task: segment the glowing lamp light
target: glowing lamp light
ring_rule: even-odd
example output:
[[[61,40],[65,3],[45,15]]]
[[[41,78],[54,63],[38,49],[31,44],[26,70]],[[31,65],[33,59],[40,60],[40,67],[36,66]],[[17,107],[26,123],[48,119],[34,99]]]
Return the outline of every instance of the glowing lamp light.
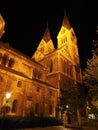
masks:
[[[69,108],[68,104],[67,106],[66,104],[66,108]]]
[[[6,93],[6,99],[9,99],[11,97],[11,93]]]

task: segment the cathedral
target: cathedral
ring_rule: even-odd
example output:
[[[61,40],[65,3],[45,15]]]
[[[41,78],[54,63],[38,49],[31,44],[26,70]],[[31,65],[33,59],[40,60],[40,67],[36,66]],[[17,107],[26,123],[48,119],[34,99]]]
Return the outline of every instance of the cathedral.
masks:
[[[0,109],[6,104],[8,103],[11,107],[10,114],[20,116],[28,116],[32,115],[37,116],[52,117],[56,117],[57,113],[57,109],[58,99],[59,98],[61,89],[67,89],[79,83],[80,85],[82,82],[82,77],[80,65],[78,48],[77,43],[77,39],[73,28],[72,28],[66,15],[66,13],[64,13],[60,30],[59,31],[57,37],[57,48],[55,48],[49,30],[48,25],[47,25],[42,38],[34,54],[30,57],[10,46],[10,43],[5,43],[2,41],[0,41]],[[1,37],[4,32],[4,26],[5,24],[2,16],[0,14],[0,35]]]

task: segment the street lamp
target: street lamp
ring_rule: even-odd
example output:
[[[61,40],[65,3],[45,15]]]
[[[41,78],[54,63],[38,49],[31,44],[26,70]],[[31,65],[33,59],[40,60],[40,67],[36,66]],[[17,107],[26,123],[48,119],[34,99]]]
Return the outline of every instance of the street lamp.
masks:
[[[7,92],[9,93],[6,93],[6,97],[7,101],[11,96],[11,93]]]
[[[69,108],[68,104],[67,106],[66,104],[66,108]]]
[[[10,110],[10,103],[9,105],[8,100],[11,96],[11,93],[6,93],[5,95],[6,99],[6,103],[2,106],[1,111],[2,114],[3,112],[3,116],[7,116],[6,115]]]

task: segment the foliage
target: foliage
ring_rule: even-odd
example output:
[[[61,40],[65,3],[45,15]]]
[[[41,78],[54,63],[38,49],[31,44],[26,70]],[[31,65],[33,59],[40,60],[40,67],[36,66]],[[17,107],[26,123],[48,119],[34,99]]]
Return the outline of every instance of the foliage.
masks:
[[[89,89],[87,97],[87,101],[90,107],[90,112],[91,110],[94,114],[95,113],[98,111],[96,107],[96,101],[98,101],[98,43],[95,42],[94,45],[94,49],[96,50],[92,50],[92,58],[87,60],[87,67],[84,69],[83,74],[83,81],[84,85],[88,87]]]
[[[93,59],[87,60],[87,68],[84,69],[83,74],[83,83],[87,86],[93,89],[98,89],[98,58],[94,53],[92,58]]]
[[[81,86],[74,87],[76,86],[72,87],[68,90],[61,90],[61,95],[59,103],[60,107],[61,105],[62,111],[63,112],[66,110],[72,113],[76,111],[78,107],[79,108],[80,108],[84,106],[85,105],[84,92],[83,87]],[[67,106],[69,107],[66,107]]]
[[[98,114],[98,108],[95,108],[97,107],[93,105],[89,107],[92,109],[90,109],[90,113],[97,114]]]
[[[10,130],[12,129],[15,130],[13,129],[17,130],[15,129],[29,128],[43,127],[48,126],[53,126],[62,125],[62,120],[58,118],[52,117],[23,117],[11,116],[7,116],[5,117],[1,117],[0,120],[0,129],[6,130],[10,129]]]

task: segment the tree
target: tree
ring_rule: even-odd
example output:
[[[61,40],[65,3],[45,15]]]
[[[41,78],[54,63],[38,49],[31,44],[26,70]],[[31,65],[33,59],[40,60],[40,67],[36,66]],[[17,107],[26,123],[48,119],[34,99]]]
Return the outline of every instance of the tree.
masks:
[[[97,111],[96,108],[98,109],[98,102],[97,104],[98,100],[98,40],[93,40],[93,45],[94,49],[92,51],[92,58],[87,60],[87,67],[84,69],[83,74],[83,84],[89,88],[88,95],[87,94],[87,99],[88,105],[92,108],[91,112],[93,109],[93,114],[95,109],[95,111]]]
[[[78,121],[79,126],[81,123],[81,110],[84,110],[81,108],[85,108],[85,100],[84,96],[85,98],[84,94],[84,90],[83,86],[79,85],[74,85],[76,86],[73,86],[66,90],[61,90],[61,94],[60,98],[59,103],[60,108],[63,108],[61,110],[62,114],[65,110],[66,111],[72,115],[74,114],[75,117],[75,114]]]
[[[88,60],[87,61],[87,68],[84,69],[83,74],[83,83],[90,88],[94,90],[94,89],[98,89],[98,58],[94,52],[93,55],[92,59]]]
[[[81,88],[75,87],[73,87],[67,90],[61,90],[60,105],[62,107],[62,111],[63,113],[66,109],[72,113],[73,112],[78,108],[83,106],[84,102],[84,98],[83,94],[82,87]],[[67,104],[69,106],[70,107],[66,108]]]

